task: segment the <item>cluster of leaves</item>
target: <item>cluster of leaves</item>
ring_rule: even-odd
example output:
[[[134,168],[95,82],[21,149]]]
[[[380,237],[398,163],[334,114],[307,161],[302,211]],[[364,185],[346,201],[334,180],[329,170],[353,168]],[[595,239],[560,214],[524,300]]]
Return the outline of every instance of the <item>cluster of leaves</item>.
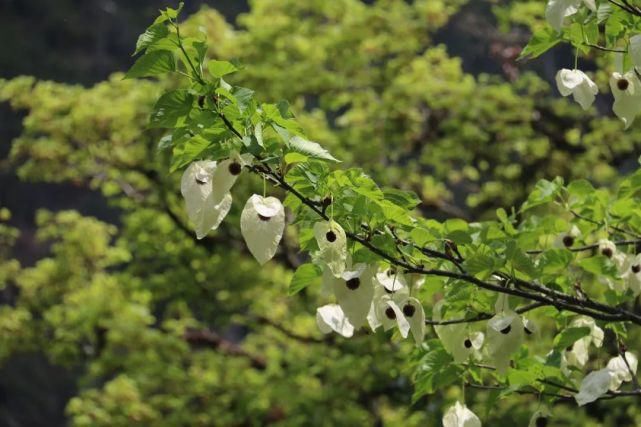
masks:
[[[529,388],[536,394],[567,399],[560,391],[574,391],[580,404],[596,400],[608,392],[609,382],[602,393],[592,394],[589,376],[584,379],[578,392],[576,379],[563,363],[574,344],[592,332],[588,326],[567,327],[568,316],[584,314],[600,320],[611,321],[616,344],[625,338],[625,329],[617,322],[628,321],[639,324],[641,317],[621,305],[630,302],[639,294],[638,284],[641,266],[635,257],[624,254],[618,270],[612,264],[617,244],[629,246],[630,241],[610,242],[609,238],[618,234],[640,235],[634,221],[634,207],[638,202],[635,176],[624,182],[615,200],[599,200],[595,189],[586,181],[573,182],[565,188],[561,179],[540,182],[518,212],[509,217],[504,210],[498,211],[499,222],[470,223],[460,220],[448,220],[443,223],[414,217],[410,214],[418,200],[407,192],[381,189],[360,169],[329,170],[327,162],[337,160],[319,145],[306,139],[286,104],[256,104],[249,89],[230,85],[222,77],[237,70],[237,66],[226,61],[209,60],[206,74],[204,49],[196,49],[203,41],[197,39],[182,41],[177,24],[169,18],[169,25],[176,29],[153,43],[163,45],[165,38],[176,37],[173,50],[166,53],[183,58],[184,72],[173,63],[171,70],[157,69],[147,57],[157,52],[151,43],[132,68],[137,76],[150,76],[173,70],[190,78],[189,92],[193,97],[180,96],[181,102],[172,104],[162,101],[166,97],[175,98],[175,91],[162,96],[151,116],[172,117],[172,135],[163,139],[173,148],[172,167],[177,168],[202,158],[220,160],[237,151],[252,154],[258,163],[248,169],[288,191],[286,204],[296,217],[301,248],[310,252],[321,251],[314,261],[333,271],[332,265],[323,257],[319,238],[313,239],[314,224],[323,219],[333,221],[349,239],[348,249],[353,264],[380,265],[430,277],[430,285],[442,289],[445,311],[471,314],[458,323],[491,318],[488,324],[489,341],[484,359],[493,363],[491,375],[471,371],[479,366],[469,362],[465,371],[482,388],[489,379],[508,386],[507,393]],[[510,309],[505,298],[496,299],[496,293],[516,296],[537,303],[520,309],[518,313],[549,306],[558,311],[550,314],[560,332],[546,358],[522,351],[523,329],[532,335],[533,326]],[[419,382],[426,390],[460,378],[461,374],[442,361],[421,370],[426,373]],[[572,214],[577,223],[585,221],[592,226],[581,228],[567,219],[561,231],[562,216],[548,207],[554,217],[532,214],[538,207],[556,202],[566,214]],[[321,274],[321,268],[302,266],[292,282],[295,292]],[[636,373],[636,359],[632,354],[629,365],[621,351],[628,372],[612,374],[631,380]],[[564,248],[556,248],[548,243],[554,230],[561,236]],[[637,388],[629,392],[618,392],[621,380],[609,392],[612,396],[640,393]],[[574,249],[575,238],[585,234],[589,245]],[[424,357],[430,360],[440,349],[433,344]],[[363,301],[365,312],[378,302],[370,300]],[[582,252],[595,248],[600,250],[584,259]],[[464,344],[468,349],[475,347],[467,337]],[[623,220],[624,227],[611,224]],[[546,218],[556,219],[554,224],[547,223]],[[628,280],[622,287],[614,282]],[[513,227],[519,215],[519,229]],[[327,328],[343,333],[343,328]],[[443,314],[438,312],[437,326]],[[609,378],[610,367],[603,374]],[[606,240],[597,240],[604,233]]]

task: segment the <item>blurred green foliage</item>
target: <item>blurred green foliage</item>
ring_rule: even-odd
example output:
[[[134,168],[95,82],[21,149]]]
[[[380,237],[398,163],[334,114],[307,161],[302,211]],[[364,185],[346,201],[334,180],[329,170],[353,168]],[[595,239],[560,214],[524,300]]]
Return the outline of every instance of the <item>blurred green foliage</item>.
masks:
[[[20,78],[0,82],[0,99],[27,113],[22,135],[12,142],[10,158],[21,180],[71,183],[99,190],[120,211],[119,224],[110,224],[72,212],[40,212],[38,239],[50,248],[50,254],[32,266],[22,268],[10,252],[18,233],[0,222],[0,289],[14,289],[15,299],[0,308],[0,361],[28,352],[43,352],[53,363],[80,369],[79,392],[66,406],[71,426],[189,425],[243,426],[248,425],[439,425],[443,408],[461,396],[458,386],[449,386],[412,403],[414,364],[423,354],[409,343],[391,342],[383,333],[362,334],[350,340],[319,335],[312,315],[319,301],[318,290],[309,288],[292,298],[286,297],[293,266],[300,262],[295,232],[288,230],[277,261],[259,269],[243,247],[238,228],[239,203],[216,234],[197,242],[192,236],[178,191],[178,174],[168,175],[168,152],[156,148],[163,134],[147,125],[152,106],[163,91],[177,86],[175,81],[124,80],[117,74],[90,88]],[[619,170],[636,161],[641,135],[638,124],[624,134],[617,119],[583,112],[577,106],[557,97],[543,78],[526,71],[511,83],[498,76],[466,74],[461,59],[434,43],[435,35],[466,2],[441,0],[379,1],[370,6],[355,0],[320,1],[254,0],[251,12],[240,17],[235,28],[212,9],[204,9],[184,22],[185,34],[207,33],[211,56],[251,65],[238,77],[264,101],[289,100],[307,134],[349,165],[362,167],[382,184],[418,192],[426,215],[475,219],[493,217],[496,208],[519,205],[540,178],[587,178],[597,185],[611,185],[619,180]],[[467,391],[467,398],[490,425],[525,425],[538,402],[530,397],[512,397],[497,404],[498,393]],[[560,406],[553,411],[560,426],[639,425],[641,414],[631,405],[616,401],[600,414],[601,402],[584,411]],[[514,2],[494,7],[503,32],[518,26],[541,26],[542,15],[532,2]],[[235,190],[240,200],[262,184],[256,179],[244,179]],[[562,232],[569,222],[547,217],[550,233]],[[533,350],[549,348],[551,340],[544,334]]]

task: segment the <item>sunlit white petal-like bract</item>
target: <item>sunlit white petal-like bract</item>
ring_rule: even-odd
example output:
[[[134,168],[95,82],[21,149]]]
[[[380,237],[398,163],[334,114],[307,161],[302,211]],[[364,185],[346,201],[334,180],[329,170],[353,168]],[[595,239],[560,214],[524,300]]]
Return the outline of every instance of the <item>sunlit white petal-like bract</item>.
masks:
[[[481,427],[482,425],[480,419],[462,403],[458,401],[446,411],[442,419],[443,427]]]
[[[328,267],[335,277],[340,277],[346,268],[347,254],[347,242],[346,235],[342,227],[334,220],[317,222],[313,227],[314,235],[320,250],[319,257]]]
[[[237,152],[232,152],[229,158],[218,163],[218,165],[213,174],[212,178],[213,192],[213,196],[216,201],[221,200],[231,189],[245,166],[251,165],[253,158],[251,154],[247,153],[242,155]]]
[[[445,350],[452,355],[456,363],[463,363],[476,351],[480,350],[484,341],[484,334],[480,332],[470,332],[469,325],[465,323],[456,323],[452,324],[434,326],[435,331],[441,342]],[[439,322],[447,319],[442,319],[441,313],[444,300],[441,300],[433,306],[433,320]]]
[[[317,308],[316,318],[317,324],[321,332],[326,334],[333,331],[347,338],[353,336],[354,328],[344,314],[340,306],[336,304],[330,304]]]
[[[612,379],[612,374],[610,370],[606,368],[600,370],[591,372],[586,376],[583,379],[579,388],[579,392],[573,396],[580,407],[596,400],[607,393]]]
[[[547,22],[556,30],[560,32],[563,28],[565,19],[577,13],[581,5],[584,4],[592,11],[596,11],[596,7],[595,0],[549,0],[546,9],[545,14]]]
[[[630,71],[624,74],[616,72],[613,73],[610,79],[610,85],[612,93],[614,97],[613,111],[624,123],[626,129],[632,124],[638,114],[641,113],[641,82],[634,71]]]
[[[562,69],[557,72],[556,79],[557,87],[562,96],[567,97],[565,96],[573,95],[574,100],[586,111],[592,104],[598,91],[597,85],[583,72],[579,70]]]
[[[181,179],[181,192],[185,200],[187,213],[190,220],[194,225],[196,233],[198,239],[205,237],[209,231],[217,228],[230,210],[232,199],[231,195],[228,193],[223,194],[219,199],[213,198],[213,185],[212,181],[217,165],[215,161],[195,161],[184,172]]]
[[[403,274],[390,267],[385,269],[380,270],[376,275],[376,280],[386,289],[391,292],[395,292],[403,288],[407,287],[407,283],[405,278]]]
[[[283,205],[277,198],[271,197],[263,197],[254,193],[248,200],[241,214],[241,232],[249,249],[252,254],[261,265],[265,263],[272,258],[275,254],[283,233],[285,225],[285,217]]]
[[[516,313],[510,309],[500,312],[488,321],[486,336],[486,347],[489,357],[494,363],[498,372],[503,374],[509,365],[512,354],[518,350],[523,342],[524,336],[524,327],[521,317]]]
[[[632,381],[632,374],[636,375],[638,364],[637,356],[630,352],[625,352],[625,361],[621,355],[611,359],[605,367],[611,371],[612,376],[609,389],[613,391],[617,390],[623,382]]]
[[[633,65],[639,69],[641,69],[641,34],[640,34],[630,37],[629,42],[629,52]]]
[[[358,328],[366,323],[368,313],[370,309],[374,295],[373,274],[374,270],[371,266],[364,264],[356,264],[352,270],[343,272],[340,278],[334,278],[333,285],[333,289],[338,303],[341,307],[346,316],[354,327]]]

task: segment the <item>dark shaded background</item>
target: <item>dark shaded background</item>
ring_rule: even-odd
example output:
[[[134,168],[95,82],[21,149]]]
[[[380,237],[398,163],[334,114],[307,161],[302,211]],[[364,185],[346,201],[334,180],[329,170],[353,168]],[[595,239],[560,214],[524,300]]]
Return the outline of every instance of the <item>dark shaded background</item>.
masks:
[[[9,78],[21,75],[31,75],[39,78],[88,86],[106,78],[115,71],[125,71],[133,62],[132,53],[137,37],[157,15],[158,9],[168,6],[175,7],[177,2],[165,0],[0,0],[0,78]],[[34,218],[37,209],[45,208],[51,210],[74,209],[113,223],[118,223],[117,211],[109,207],[99,194],[65,184],[58,185],[20,182],[6,163],[11,140],[20,134],[22,116],[0,104],[0,207],[8,207],[13,215],[11,224],[22,231],[15,254],[25,266],[32,264],[45,253],[46,249],[38,246],[34,240],[35,227]],[[51,366],[40,355],[24,356],[11,360],[0,372],[0,426],[52,426],[65,425],[64,408],[69,398],[75,394],[75,384],[78,373]],[[488,1],[472,0],[436,37],[436,42],[446,44],[451,55],[462,56],[465,71],[476,75],[482,72],[498,74],[510,79],[516,71],[509,68],[514,58],[509,56],[509,45],[524,45],[528,37],[526,33],[513,33],[507,37],[496,32]],[[204,4],[217,8],[231,23],[239,13],[248,10],[247,0],[187,0],[185,7],[185,16],[195,12]],[[540,74],[551,80],[556,69],[567,64],[557,62],[557,58],[572,58],[562,51],[534,64]]]
[[[9,78],[21,75],[31,75],[41,79],[80,84],[87,86],[105,79],[114,71],[125,70],[134,62],[131,54],[138,36],[157,15],[159,9],[168,6],[176,7],[177,2],[164,0],[0,0],[0,78]],[[108,207],[99,194],[65,184],[21,183],[5,162],[11,140],[20,134],[22,116],[9,109],[8,105],[0,104],[0,201],[0,207],[8,207],[12,213],[11,224],[21,230],[21,237],[16,248],[17,256],[24,265],[29,265],[43,255],[46,249],[36,245],[33,238],[35,231],[34,217],[37,209],[44,208],[53,210],[72,209],[112,222],[117,222],[117,212]],[[0,426],[65,426],[64,409],[68,399],[74,395],[77,373],[51,366],[41,355],[22,355],[9,361],[0,372]],[[185,5],[185,16],[195,12],[205,3],[217,8],[232,22],[237,14],[248,9],[247,2],[243,0],[220,0],[212,1],[188,0]]]

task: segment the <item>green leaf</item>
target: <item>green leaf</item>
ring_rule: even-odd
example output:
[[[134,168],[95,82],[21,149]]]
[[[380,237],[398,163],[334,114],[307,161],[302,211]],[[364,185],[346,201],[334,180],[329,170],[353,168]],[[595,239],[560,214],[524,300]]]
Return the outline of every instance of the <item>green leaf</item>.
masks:
[[[554,338],[554,348],[558,350],[563,350],[567,348],[575,342],[580,339],[590,334],[590,327],[571,327],[564,330]]]
[[[137,78],[162,74],[176,69],[175,57],[171,51],[163,50],[159,50],[146,53],[138,59],[125,75],[125,78]]]
[[[156,103],[150,119],[150,126],[157,128],[171,128],[176,126],[180,120],[188,115],[193,106],[194,96],[189,93],[185,90],[176,90],[165,93]]]
[[[384,188],[383,191],[384,198],[405,209],[410,210],[414,209],[421,201],[415,193],[410,191],[404,191],[392,188]]]
[[[214,60],[210,60],[207,64],[208,69],[211,75],[215,78],[221,78],[226,75],[236,72],[238,69],[235,65],[230,62],[226,61]]]
[[[560,35],[553,29],[549,27],[546,27],[541,30],[535,32],[527,45],[522,51],[518,59],[521,60],[526,58],[529,59],[534,59],[553,47],[561,41]]]
[[[303,162],[307,161],[308,157],[305,155],[301,153],[295,152],[290,152],[286,154],[285,153],[284,160],[286,164],[289,164]]]
[[[311,157],[337,162],[340,162],[335,158],[325,149],[322,146],[315,142],[310,141],[298,136],[294,136],[289,139],[289,146],[294,150]]]
[[[454,364],[451,356],[443,347],[439,340],[434,339],[427,343],[430,349],[420,361],[417,367],[417,373],[415,381],[415,391],[412,399],[414,402],[424,395],[433,393],[437,390],[442,390],[444,387],[460,380],[460,376],[463,371],[463,367],[459,365]]]
[[[322,274],[321,269],[316,265],[311,263],[307,263],[299,266],[296,270],[293,276],[288,289],[288,295],[294,295],[314,282],[318,281]]]
[[[154,24],[162,23],[168,21],[168,20],[175,21],[178,16],[182,10],[185,2],[180,2],[178,8],[174,9],[168,6],[165,10],[160,10],[160,16],[155,19]]]
[[[143,50],[148,48],[167,36],[169,33],[167,26],[163,24],[155,24],[147,28],[145,32],[139,36],[136,45],[136,49],[133,55],[137,54]]]

